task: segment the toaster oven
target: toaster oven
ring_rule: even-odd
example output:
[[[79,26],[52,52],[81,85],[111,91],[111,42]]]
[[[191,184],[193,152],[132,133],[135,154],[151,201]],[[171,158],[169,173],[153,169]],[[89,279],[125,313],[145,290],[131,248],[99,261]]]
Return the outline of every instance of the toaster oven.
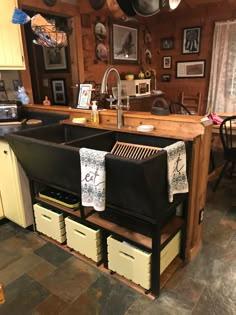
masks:
[[[135,80],[121,80],[122,92],[129,96],[142,96],[151,94],[150,81],[152,80],[148,79],[139,79]]]
[[[21,120],[20,119],[20,113],[21,103],[17,101],[0,101],[0,122],[15,121]]]

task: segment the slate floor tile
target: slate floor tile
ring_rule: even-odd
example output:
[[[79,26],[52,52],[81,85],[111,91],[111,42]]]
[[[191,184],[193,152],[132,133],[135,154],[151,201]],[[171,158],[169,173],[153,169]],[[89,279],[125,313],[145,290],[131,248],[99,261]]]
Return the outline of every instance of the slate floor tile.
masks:
[[[176,293],[172,291],[164,289],[161,293],[159,297],[155,301],[148,303],[150,304],[145,303],[143,306],[142,303],[138,309],[137,305],[139,304],[137,300],[128,310],[125,314],[126,315],[182,315],[191,315],[194,305],[194,303],[187,300]]]
[[[5,304],[0,305],[0,315],[28,315],[33,309],[35,307],[49,296],[49,292],[47,289],[30,277],[28,275],[24,274],[6,287],[5,290],[5,296],[6,300]]]
[[[54,266],[58,266],[64,262],[73,255],[54,244],[48,242],[43,246],[34,251],[35,253],[36,254],[44,259]]]
[[[22,255],[18,252],[14,250],[10,247],[8,246],[5,247],[1,246],[0,249],[0,270],[4,269],[5,268],[15,261],[16,261],[22,257]]]
[[[62,264],[52,273],[40,282],[49,289],[54,295],[56,295],[66,302],[71,303],[89,287],[97,278],[101,276],[101,272],[97,269],[72,256],[72,257]]]
[[[63,301],[58,297],[54,295],[51,295],[46,299],[33,310],[29,315],[56,315],[61,314],[61,313],[68,305],[67,303]]]
[[[119,282],[111,277],[107,277],[105,274],[100,277],[94,283],[71,304],[62,314],[63,315],[79,314],[82,315],[112,315],[110,314],[119,315],[123,315],[128,307],[129,308],[140,295],[132,289]]]
[[[33,253],[29,253],[29,254],[23,256],[17,260],[13,262],[6,267],[4,269],[0,270],[0,280],[3,285],[7,285],[18,278],[20,276],[27,272],[29,270],[30,270],[35,266],[39,264],[42,260],[43,259]]]
[[[194,279],[187,277],[185,277],[179,284],[176,289],[175,292],[176,292],[181,296],[182,296],[189,301],[196,303],[199,299],[201,295],[205,288],[205,286],[202,282],[197,280],[198,279]]]
[[[15,224],[11,222],[0,222],[0,241],[2,241],[9,238],[13,236],[19,232],[19,227]]]
[[[26,273],[29,275],[36,280],[39,281],[43,280],[44,278],[53,272],[56,268],[56,267],[48,263],[47,261],[43,260],[41,260],[43,261]]]
[[[193,315],[212,315],[212,314],[216,315],[220,314],[225,315],[235,315],[236,313],[236,307],[235,300],[233,300],[230,296],[226,296],[222,294],[221,290],[217,290],[213,287],[208,286],[203,293],[195,308],[194,307]]]
[[[41,247],[45,244],[45,241],[41,238],[35,233],[22,229],[18,232],[18,233],[4,241],[4,242],[0,243],[0,249],[5,248],[11,248],[11,250],[21,255],[24,255],[32,252],[37,249]]]

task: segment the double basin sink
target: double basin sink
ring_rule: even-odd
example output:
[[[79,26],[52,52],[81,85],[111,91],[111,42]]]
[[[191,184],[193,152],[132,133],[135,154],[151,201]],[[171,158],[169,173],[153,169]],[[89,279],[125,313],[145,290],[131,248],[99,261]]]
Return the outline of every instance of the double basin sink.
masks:
[[[106,173],[106,206],[109,211],[117,211],[143,219],[152,220],[163,219],[171,207],[180,196],[174,197],[174,203],[170,204],[168,200],[167,183],[167,153],[162,148],[177,141],[176,139],[165,138],[141,134],[107,130],[82,126],[59,124],[45,126],[13,133],[7,135],[7,139],[15,154],[29,178],[47,185],[55,187],[76,194],[81,195],[80,170],[80,148],[84,147],[96,150],[108,151],[105,161]],[[117,142],[140,146],[157,147],[161,149],[144,158],[138,159],[112,154],[111,151]],[[186,142],[187,161],[190,162],[191,143]]]

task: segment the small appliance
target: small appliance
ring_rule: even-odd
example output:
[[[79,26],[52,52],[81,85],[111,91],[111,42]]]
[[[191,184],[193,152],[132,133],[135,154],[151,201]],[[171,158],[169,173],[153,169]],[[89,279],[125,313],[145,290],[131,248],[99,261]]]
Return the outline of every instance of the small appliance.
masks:
[[[6,101],[0,101],[0,122],[20,121],[21,102],[17,101],[8,101],[4,100]]]
[[[128,96],[140,96],[149,95],[151,94],[150,89],[150,79],[139,79],[135,80],[121,80],[121,84],[122,88],[121,87],[122,92]]]

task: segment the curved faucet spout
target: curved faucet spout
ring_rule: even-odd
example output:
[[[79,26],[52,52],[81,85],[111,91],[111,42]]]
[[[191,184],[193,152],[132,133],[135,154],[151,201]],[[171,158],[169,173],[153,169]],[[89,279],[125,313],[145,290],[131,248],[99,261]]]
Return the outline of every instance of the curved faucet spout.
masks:
[[[114,72],[116,76],[117,88],[117,98],[118,96],[116,108],[117,110],[117,125],[119,129],[123,124],[122,119],[122,114],[121,95],[121,82],[120,75],[116,68],[112,67],[109,67],[105,72],[102,80],[100,92],[101,92],[101,94],[107,93],[107,83],[108,77],[111,72]]]

